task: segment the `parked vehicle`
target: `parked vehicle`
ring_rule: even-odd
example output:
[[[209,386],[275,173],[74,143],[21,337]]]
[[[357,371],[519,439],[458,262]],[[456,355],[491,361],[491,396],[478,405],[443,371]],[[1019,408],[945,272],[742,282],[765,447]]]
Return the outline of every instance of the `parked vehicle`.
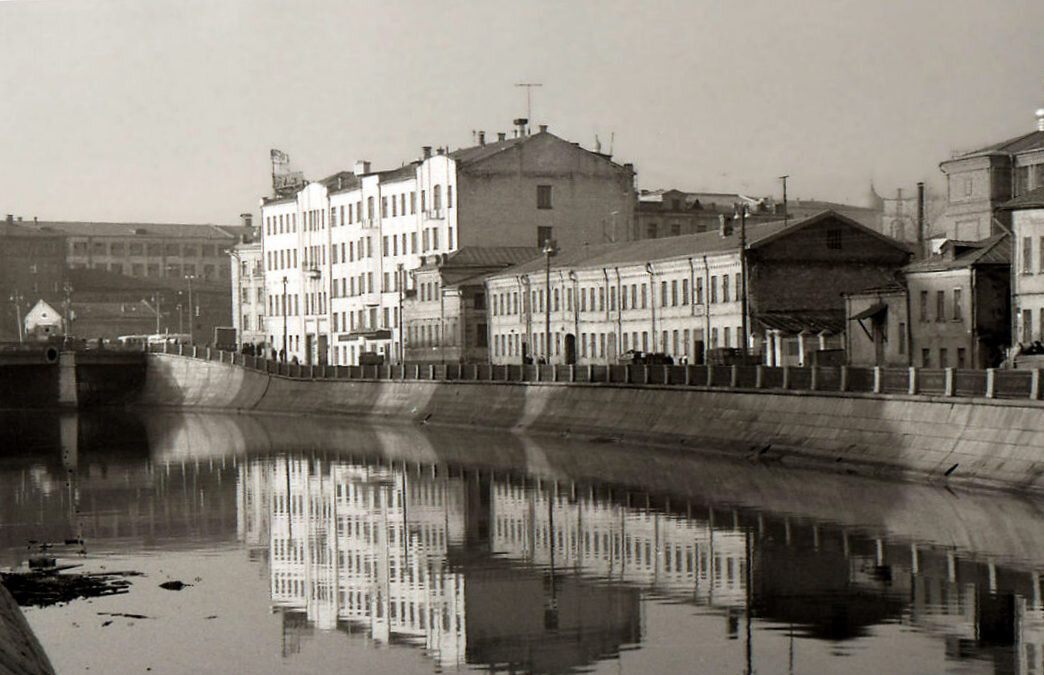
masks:
[[[639,350],[629,350],[619,356],[618,363],[622,365],[671,365],[675,362],[672,357],[664,353],[646,353]]]
[[[384,356],[376,352],[369,351],[365,352],[361,352],[359,356],[359,364],[363,366],[372,365],[380,366],[384,364]]]

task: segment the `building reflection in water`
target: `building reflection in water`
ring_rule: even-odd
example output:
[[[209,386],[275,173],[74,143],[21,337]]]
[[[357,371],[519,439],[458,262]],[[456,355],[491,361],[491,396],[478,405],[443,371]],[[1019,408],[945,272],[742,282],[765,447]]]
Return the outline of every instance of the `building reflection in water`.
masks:
[[[1036,505],[1008,503],[1009,519],[999,524],[989,504],[967,496],[937,503],[925,498],[912,505],[940,504],[924,516],[939,519],[931,528],[897,511],[893,529],[840,526],[819,515],[803,517],[753,505],[735,508],[696,489],[669,498],[644,488],[547,478],[442,465],[350,459],[326,451],[223,454],[211,445],[157,443],[133,419],[55,417],[54,423],[6,424],[0,431],[6,448],[25,447],[32,452],[8,452],[0,469],[0,550],[8,564],[24,562],[26,539],[87,538],[92,551],[193,548],[241,542],[268,577],[272,608],[283,616],[284,653],[290,654],[314,631],[340,630],[378,642],[420,646],[437,665],[480,664],[496,670],[564,671],[583,668],[659,637],[646,632],[651,603],[684,603],[718,624],[715,649],[734,649],[738,664],[757,670],[755,659],[773,635],[789,636],[789,662],[801,671],[803,640],[827,641],[842,653],[863,638],[885,652],[888,626],[935,637],[939,655],[958,668],[974,663],[997,672],[1044,673],[1044,629],[1038,555],[1032,544]],[[956,549],[946,544],[961,528],[982,538],[983,546]],[[548,453],[549,474],[557,458]]]

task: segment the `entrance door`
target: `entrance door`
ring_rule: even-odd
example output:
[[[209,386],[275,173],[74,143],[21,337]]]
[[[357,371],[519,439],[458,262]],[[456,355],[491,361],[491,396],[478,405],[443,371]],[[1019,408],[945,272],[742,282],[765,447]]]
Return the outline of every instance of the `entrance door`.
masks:
[[[576,363],[576,336],[573,334],[566,334],[565,339],[565,363],[571,365]]]
[[[318,365],[326,365],[328,361],[328,335],[320,335],[318,338]]]
[[[314,336],[311,334],[306,334],[305,355],[305,362],[307,366],[313,364],[313,352]]]

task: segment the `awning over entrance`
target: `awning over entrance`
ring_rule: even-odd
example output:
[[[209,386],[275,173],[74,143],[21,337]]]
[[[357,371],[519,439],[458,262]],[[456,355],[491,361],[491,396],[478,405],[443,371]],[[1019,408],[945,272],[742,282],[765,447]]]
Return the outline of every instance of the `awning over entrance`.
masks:
[[[851,317],[851,320],[859,321],[863,319],[874,317],[886,313],[888,309],[887,303],[875,303],[866,309]]]

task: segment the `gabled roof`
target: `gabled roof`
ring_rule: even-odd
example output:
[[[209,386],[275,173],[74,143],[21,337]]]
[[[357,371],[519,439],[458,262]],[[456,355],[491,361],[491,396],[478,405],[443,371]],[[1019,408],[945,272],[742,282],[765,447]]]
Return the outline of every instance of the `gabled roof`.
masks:
[[[1039,149],[1044,149],[1044,131],[1034,131],[1027,134],[1012,138],[981,148],[972,151],[959,154],[950,161],[978,156],[983,156],[997,154],[1016,154],[1027,151]]]
[[[1011,238],[1004,232],[977,242],[947,241],[944,246],[950,247],[953,252],[951,256],[945,252],[911,264],[904,267],[904,272],[909,273],[931,272],[961,269],[990,264],[1011,264]]]
[[[1040,187],[1002,204],[1000,208],[1006,210],[1016,210],[1044,208],[1044,187]]]
[[[578,143],[567,141],[547,131],[540,131],[529,135],[507,138],[503,141],[489,142],[485,144],[458,149],[450,152],[448,156],[465,165],[480,162],[504,151],[544,138],[550,138],[560,143],[574,147],[581,151],[601,158],[615,165],[610,155],[582,148]]]
[[[692,255],[700,255],[740,250],[740,235],[738,226],[734,226],[730,234],[723,236],[716,230],[694,234],[628,242],[590,245],[563,251],[551,259],[552,269],[606,267],[644,261],[651,262],[676,259]],[[827,219],[834,219],[889,244],[897,249],[909,252],[909,247],[905,244],[881,234],[844,215],[831,211],[825,211],[804,219],[788,221],[748,221],[746,228],[747,250],[753,250]],[[522,275],[542,269],[545,261],[541,258],[518,266],[511,271]]]

